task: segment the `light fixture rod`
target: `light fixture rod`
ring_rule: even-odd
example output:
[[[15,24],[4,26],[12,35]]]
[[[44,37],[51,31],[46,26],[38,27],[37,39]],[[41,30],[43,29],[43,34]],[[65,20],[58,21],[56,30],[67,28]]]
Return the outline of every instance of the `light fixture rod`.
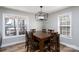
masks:
[[[42,10],[43,6],[40,6],[41,10],[42,13]]]

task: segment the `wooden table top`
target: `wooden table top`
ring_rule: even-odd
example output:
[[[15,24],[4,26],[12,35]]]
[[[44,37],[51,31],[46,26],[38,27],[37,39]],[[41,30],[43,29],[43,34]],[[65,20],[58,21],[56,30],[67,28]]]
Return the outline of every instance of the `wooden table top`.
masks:
[[[33,35],[36,37],[41,39],[45,39],[51,36],[52,35],[46,32],[44,32],[38,31],[37,33],[36,31]]]

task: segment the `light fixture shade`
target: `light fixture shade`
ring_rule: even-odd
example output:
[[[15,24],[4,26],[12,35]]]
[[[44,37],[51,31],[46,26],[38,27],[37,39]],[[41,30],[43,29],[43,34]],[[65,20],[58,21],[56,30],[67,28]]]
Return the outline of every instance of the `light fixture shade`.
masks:
[[[36,20],[47,20],[48,18],[48,13],[46,13],[41,11],[35,14],[35,16]]]

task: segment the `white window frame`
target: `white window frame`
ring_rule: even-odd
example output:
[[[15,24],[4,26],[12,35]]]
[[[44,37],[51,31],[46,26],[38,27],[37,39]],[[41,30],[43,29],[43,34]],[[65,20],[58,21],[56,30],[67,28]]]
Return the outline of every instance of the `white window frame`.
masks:
[[[3,22],[2,27],[3,25],[3,31],[2,35],[3,39],[7,38],[11,38],[24,36],[26,35],[22,34],[24,35],[19,35],[19,33],[17,29],[18,29],[18,24],[17,26],[18,22],[17,22],[19,20],[17,19],[16,18],[17,21],[16,20],[15,22],[16,28],[17,32],[16,30],[16,35],[14,36],[6,36],[5,33],[5,17],[10,15],[11,17],[11,15],[14,16],[18,16],[25,17],[25,23],[26,27],[25,28],[29,25],[29,23],[27,24],[28,19],[29,20],[28,16],[17,15],[13,14],[3,13]],[[29,28],[28,27],[28,29],[29,29]]]
[[[61,24],[60,26],[60,21],[59,17],[62,16],[68,15],[70,19],[70,26],[69,24],[70,28],[70,36],[65,35],[61,34],[59,35],[62,37],[72,39],[72,12],[68,12],[70,13],[66,13],[59,15],[58,16],[58,33],[60,33],[60,28]],[[68,25],[67,24],[67,26],[68,26]]]

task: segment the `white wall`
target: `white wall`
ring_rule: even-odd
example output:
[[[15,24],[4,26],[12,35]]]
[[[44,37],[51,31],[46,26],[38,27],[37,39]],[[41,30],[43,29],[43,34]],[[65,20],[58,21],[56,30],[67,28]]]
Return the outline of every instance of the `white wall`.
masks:
[[[57,21],[58,23],[57,16],[56,14],[49,14],[48,21],[46,21],[46,29],[52,29],[56,31],[58,30],[58,26]]]
[[[5,13],[9,14],[7,13],[17,15],[28,16],[28,21],[29,19],[28,23],[29,21],[27,28],[28,26],[28,30],[32,29],[41,30],[42,27],[41,26],[42,23],[40,21],[36,21],[35,19],[35,15],[27,12],[24,12],[16,10],[6,8],[0,7],[0,32],[2,35],[3,29],[2,30],[3,25],[2,27],[3,22],[2,24],[3,21],[2,16],[3,18],[3,13]],[[4,47],[18,43],[23,42],[25,41],[25,37],[24,36],[20,36],[18,37],[14,37],[2,39],[2,47]]]
[[[61,10],[57,12],[52,13],[50,14],[47,22],[46,23],[46,27],[47,29],[50,28],[54,29],[56,32],[58,29],[58,15],[60,15],[64,13],[68,13],[71,12],[72,14],[72,39],[62,37],[60,38],[60,42],[64,43],[68,45],[71,45],[79,49],[79,26],[78,28],[79,24],[79,7],[74,6],[76,7],[71,7]]]
[[[29,20],[30,24],[29,22],[30,27],[28,28],[33,29],[34,28],[38,31],[42,29],[42,22],[41,21],[37,21],[35,18],[35,15],[34,14],[29,16]]]

